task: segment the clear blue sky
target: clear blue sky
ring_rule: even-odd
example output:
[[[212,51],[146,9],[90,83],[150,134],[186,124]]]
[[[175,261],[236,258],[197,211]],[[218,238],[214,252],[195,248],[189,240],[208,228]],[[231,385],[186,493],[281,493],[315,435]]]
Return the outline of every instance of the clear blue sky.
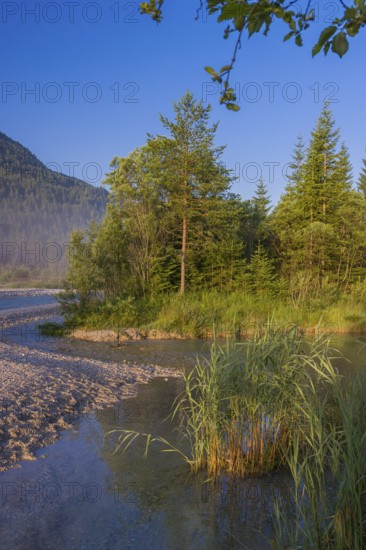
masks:
[[[199,0],[166,0],[164,22],[158,26],[147,17],[138,15],[137,2],[120,1],[86,2],[2,2],[0,18],[0,57],[1,75],[0,130],[25,145],[44,162],[67,173],[74,164],[74,174],[89,181],[98,180],[115,155],[124,156],[145,142],[146,134],[162,132],[158,114],[172,115],[172,101],[179,99],[187,88],[213,105],[212,121],[220,120],[216,144],[227,144],[223,161],[241,176],[232,188],[246,199],[252,195],[258,174],[264,177],[275,203],[286,185],[281,172],[290,159],[294,143],[300,131],[307,141],[326,97],[330,100],[337,124],[350,151],[356,180],[366,144],[366,72],[364,66],[366,31],[351,41],[350,52],[341,60],[333,54],[311,58],[311,47],[336,3],[320,2],[319,21],[305,38],[303,49],[282,41],[284,28],[280,23],[265,37],[258,36],[244,41],[232,81],[239,91],[241,111],[234,114],[218,104],[219,94],[213,88],[203,68],[207,64],[219,68],[230,60],[233,42],[222,39],[224,26],[217,24],[214,17],[195,16]],[[26,12],[37,5],[36,14]]]

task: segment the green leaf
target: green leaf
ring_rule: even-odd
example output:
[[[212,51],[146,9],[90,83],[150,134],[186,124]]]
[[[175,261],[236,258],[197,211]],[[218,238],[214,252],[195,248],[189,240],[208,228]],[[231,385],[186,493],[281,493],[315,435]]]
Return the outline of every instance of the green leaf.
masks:
[[[326,43],[333,35],[336,31],[337,27],[333,25],[324,29],[320,35],[319,39],[317,43],[313,48],[312,51],[312,55],[313,57],[320,52],[323,47]]]
[[[226,103],[227,110],[228,109],[234,111],[238,111],[240,110],[240,106],[234,103]]]
[[[283,40],[284,42],[288,40],[295,34],[294,31],[292,31],[287,34],[285,36]]]
[[[221,22],[226,20],[235,19],[242,19],[246,13],[248,8],[243,4],[227,4],[222,8],[220,16],[218,17],[218,21]]]
[[[204,68],[207,73],[214,77],[217,77],[218,76],[216,72],[213,68],[209,66],[205,66]]]
[[[245,24],[246,20],[246,18],[242,15],[236,15],[233,20],[235,29],[238,31],[242,30]]]
[[[294,20],[292,18],[289,23],[289,25],[292,31],[296,31],[296,24]]]
[[[301,46],[303,45],[302,38],[300,34],[297,34],[295,40],[296,45]]]
[[[346,28],[347,34],[352,37],[356,36],[358,33],[360,29],[360,27],[358,23],[351,23],[346,26]]]
[[[332,43],[332,51],[338,54],[341,58],[346,53],[349,47],[348,41],[345,33],[344,32],[340,32],[333,38]]]

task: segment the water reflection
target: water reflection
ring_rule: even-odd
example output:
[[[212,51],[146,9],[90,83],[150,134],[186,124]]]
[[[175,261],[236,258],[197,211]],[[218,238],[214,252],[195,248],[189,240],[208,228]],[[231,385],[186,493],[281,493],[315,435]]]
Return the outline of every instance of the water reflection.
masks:
[[[147,461],[143,456],[146,442],[140,438],[124,453],[113,454],[117,436],[105,436],[112,428],[119,427],[162,436],[181,446],[174,423],[164,422],[171,410],[171,405],[182,388],[180,381],[158,379],[140,387],[138,397],[122,401],[115,407],[93,412],[76,421],[73,430],[66,432],[59,442],[40,451],[38,455],[47,457],[34,462],[24,462],[22,468],[0,473],[0,547],[18,550],[129,549],[239,548],[267,549],[274,534],[272,512],[275,499],[281,495],[288,514],[292,513],[290,482],[284,471],[268,476],[235,482],[224,476],[215,483],[208,482],[205,475],[192,476],[187,465],[175,453],[164,453],[158,444],[150,449]],[[196,353],[209,353],[209,343],[200,341],[149,341],[124,343],[119,347],[108,344],[44,339],[31,345],[67,354],[120,361],[124,360],[172,366],[194,364]],[[339,360],[340,367],[346,372],[365,371],[365,337],[335,336],[332,344],[348,357],[352,364]]]
[[[188,468],[176,454],[162,452],[161,446],[152,447],[147,460],[143,459],[144,441],[138,440],[123,454],[113,454],[114,442],[104,435],[114,426],[165,435],[173,443],[178,442],[174,424],[164,421],[180,388],[176,380],[157,379],[147,386],[141,386],[137,398],[127,400],[117,406],[84,417],[56,444],[41,451],[47,458],[29,463],[23,463],[23,467],[0,474],[1,489],[0,534],[3,547],[19,549],[72,549],[167,548],[269,548],[269,540],[273,535],[271,510],[276,495],[288,492],[286,477],[281,474],[234,483],[224,476],[217,484],[207,483],[204,475],[192,476]]]

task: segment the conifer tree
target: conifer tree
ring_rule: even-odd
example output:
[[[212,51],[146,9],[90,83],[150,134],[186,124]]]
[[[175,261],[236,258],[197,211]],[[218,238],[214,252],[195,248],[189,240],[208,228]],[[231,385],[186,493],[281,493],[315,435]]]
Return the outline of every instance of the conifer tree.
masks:
[[[363,163],[363,164],[359,178],[358,183],[358,189],[360,193],[362,193],[365,198],[366,198],[366,159],[362,159]]]
[[[305,145],[301,134],[299,134],[294,150],[292,157],[292,162],[289,164],[290,172],[287,176],[288,182],[286,186],[286,191],[290,193],[290,189],[296,188],[299,184],[301,180],[302,176],[303,166],[305,158]]]
[[[271,231],[269,222],[270,200],[267,188],[262,178],[260,178],[257,183],[254,197],[251,199],[249,207],[249,216],[247,217],[246,236],[246,247],[245,256],[249,261],[260,244],[269,251],[271,238]]]
[[[255,232],[254,245],[256,248],[261,244],[270,254],[271,242],[271,232],[269,222],[269,215],[271,202],[267,188],[262,178],[260,178],[257,184],[257,186],[253,200],[254,216]]]
[[[191,92],[187,91],[180,101],[174,104],[175,119],[172,121],[161,115],[161,122],[170,134],[169,138],[160,137],[161,150],[160,157],[165,160],[160,165],[160,170],[168,186],[170,203],[180,219],[181,247],[180,292],[184,292],[186,287],[187,253],[192,232],[197,226],[194,221],[197,217],[201,219],[215,214],[215,209],[229,188],[230,181],[228,172],[219,161],[224,149],[213,144],[218,124],[209,125],[211,106],[204,107],[202,101],[197,102]]]
[[[252,292],[260,296],[269,296],[273,294],[275,286],[275,271],[273,263],[269,258],[266,252],[262,246],[258,245],[249,265],[250,285]]]
[[[284,271],[289,276],[291,272],[303,272],[311,275],[320,287],[326,274],[334,272],[340,264],[340,252],[342,248],[340,241],[340,234],[345,238],[339,211],[351,198],[351,169],[347,149],[343,143],[339,148],[340,133],[336,128],[328,104],[325,104],[317,122],[316,128],[311,134],[310,142],[304,159],[301,164],[301,170],[292,177],[292,182],[281,199],[274,217],[280,240],[280,251],[283,256]],[[295,149],[295,157],[301,158],[301,149],[298,143]],[[342,276],[339,271],[338,279]]]

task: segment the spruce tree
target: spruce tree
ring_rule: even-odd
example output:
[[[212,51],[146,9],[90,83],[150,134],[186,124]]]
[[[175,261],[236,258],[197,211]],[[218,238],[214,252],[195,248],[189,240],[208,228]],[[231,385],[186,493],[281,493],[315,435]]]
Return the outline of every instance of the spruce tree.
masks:
[[[271,233],[269,222],[270,200],[267,188],[262,177],[258,181],[254,196],[251,200],[249,208],[250,210],[247,220],[246,237],[247,238],[245,255],[248,260],[250,260],[259,245],[264,246],[268,251],[270,247]]]
[[[292,157],[292,162],[289,164],[290,172],[287,177],[288,177],[288,182],[286,188],[286,192],[290,192],[291,189],[298,187],[302,177],[303,166],[305,158],[305,145],[301,134],[299,134],[294,150]]]
[[[363,164],[359,178],[358,183],[358,189],[360,193],[362,193],[365,198],[366,198],[366,159],[362,159]]]
[[[270,208],[270,200],[267,188],[262,177],[258,181],[254,197],[253,200],[254,208],[261,222],[267,219]]]
[[[339,130],[334,128],[335,124],[328,104],[326,102],[319,117],[316,128],[312,133],[304,167],[304,173],[299,183],[299,191],[306,218],[309,222],[318,221],[326,223],[329,215],[330,202],[334,197],[335,189],[339,188],[337,174],[339,155],[337,151],[337,147],[339,140]]]
[[[271,232],[269,222],[269,215],[271,202],[267,188],[262,178],[258,182],[253,200],[255,231],[254,246],[257,247],[261,244],[267,252],[270,253],[271,243]]]
[[[252,292],[262,297],[265,296],[271,296],[275,289],[275,271],[273,263],[264,249],[261,245],[258,245],[249,265],[250,285]]]
[[[283,259],[284,272],[289,276],[291,272],[299,271],[311,275],[321,288],[325,276],[336,272],[339,281],[341,273],[337,271],[340,265],[341,244],[340,239],[341,233],[345,239],[340,211],[351,198],[351,169],[347,149],[343,143],[339,148],[339,131],[335,126],[329,107],[326,103],[319,117],[315,130],[311,134],[310,142],[304,159],[301,164],[301,170],[292,177],[292,184],[288,186],[276,209],[274,218],[280,241],[280,249]],[[301,158],[301,148],[297,144],[294,155]]]

